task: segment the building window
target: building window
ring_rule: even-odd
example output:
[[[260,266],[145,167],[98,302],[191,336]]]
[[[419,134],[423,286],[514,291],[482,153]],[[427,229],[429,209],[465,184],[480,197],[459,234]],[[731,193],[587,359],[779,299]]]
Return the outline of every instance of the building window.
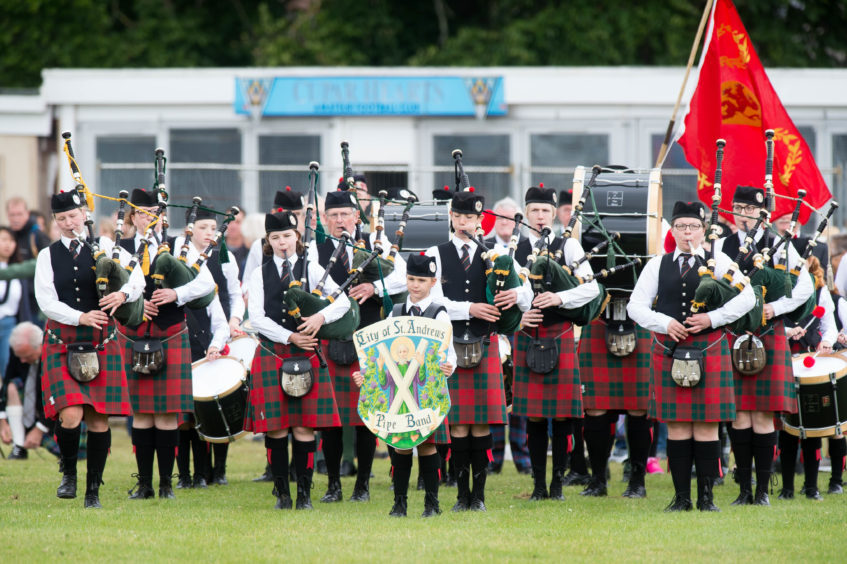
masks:
[[[261,170],[259,180],[260,188],[259,211],[263,213],[271,209],[276,192],[288,186],[306,195],[309,185],[308,181],[309,169],[308,165],[312,161],[320,162],[321,158],[320,143],[322,138],[318,135],[267,135],[259,137],[259,162]]]
[[[135,188],[149,189],[153,186],[154,168],[153,162],[156,140],[154,136],[133,137],[127,136],[98,136],[96,142],[98,176],[96,185],[92,187],[93,191],[112,197],[117,197],[120,191],[125,189],[130,195]],[[117,211],[118,203],[98,197],[95,202],[96,213],[101,220]],[[150,164],[146,168],[141,164]],[[136,162],[138,166],[130,166]]]
[[[541,183],[548,187],[558,190],[571,188],[573,178],[573,172],[576,166],[583,165],[588,169],[595,164],[605,165],[614,163],[609,163],[609,136],[604,134],[531,134],[530,141],[531,185],[537,186]]]
[[[455,176],[453,172],[454,161],[451,155],[454,149],[461,149],[463,153],[463,162],[471,185],[478,189],[485,198],[486,207],[490,208],[499,199],[511,195],[511,185],[512,169],[510,157],[510,135],[434,135],[433,140],[433,165],[437,168],[434,175],[435,187],[449,186],[452,192],[455,187]],[[449,167],[449,172],[440,170],[441,167]],[[423,198],[427,198],[427,194],[418,194]],[[473,170],[481,168],[490,170]]]
[[[847,176],[844,171],[847,171],[847,134],[833,135],[832,142],[833,149],[832,160],[832,165],[833,171],[831,175],[825,175],[824,178],[828,181],[831,188],[832,196],[835,201],[844,202],[847,197]],[[847,215],[843,207],[837,210],[830,225],[843,227],[847,221]],[[809,224],[816,223],[812,220]]]

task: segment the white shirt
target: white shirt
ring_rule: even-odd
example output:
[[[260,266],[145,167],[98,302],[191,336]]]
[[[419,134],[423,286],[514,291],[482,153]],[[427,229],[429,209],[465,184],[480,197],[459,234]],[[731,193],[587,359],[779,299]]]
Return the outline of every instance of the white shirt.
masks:
[[[230,318],[236,318],[240,321],[244,319],[244,313],[246,308],[239,278],[239,270],[235,256],[228,251],[229,262],[225,263],[221,263],[221,268],[225,278],[227,287],[226,289],[229,296],[230,310]],[[199,258],[200,252],[193,244],[189,244],[187,256],[187,264],[191,265]],[[180,236],[175,239],[173,253],[178,256],[181,252],[181,250],[184,240],[184,236]],[[218,292],[222,291],[219,287]]]
[[[787,267],[791,270],[803,265],[790,297],[785,296],[769,304],[773,307],[775,317],[793,311],[803,305],[814,292],[814,285],[803,260],[789,240],[771,259],[772,265],[776,265],[783,250],[788,247]],[[738,237],[741,245],[747,233],[739,230],[734,236]],[[722,252],[724,239],[718,239],[715,244],[716,250]],[[755,239],[758,243],[765,231],[759,230]],[[727,257],[734,261],[736,257]]]
[[[265,256],[262,249],[263,243],[263,239],[257,239],[252,243],[246,259],[244,267],[245,279],[247,274],[251,273],[265,262],[271,258],[266,256]],[[247,283],[241,290],[246,293],[247,291]]]
[[[215,290],[215,281],[205,263],[195,278],[188,283],[174,289],[177,296],[176,305],[183,306],[187,303],[196,299],[207,295],[211,292]],[[148,246],[151,265],[155,259],[158,249],[155,236]],[[140,248],[142,239],[141,235],[136,234],[135,241],[135,247],[136,251]],[[170,249],[177,257],[179,253],[178,250]],[[192,260],[186,263],[190,267]],[[155,235],[161,236],[157,232]]]
[[[60,301],[55,287],[55,274],[51,263],[50,246],[40,250],[36,260],[36,269],[34,281],[36,299],[40,309],[49,318],[66,325],[78,326],[80,316],[87,312],[74,309],[69,305]],[[144,278],[139,267],[130,276],[129,281],[119,290],[129,295],[127,302],[133,302],[142,297],[145,286]],[[106,237],[100,237],[99,241],[100,247],[107,255],[111,255],[114,244],[112,240]],[[120,261],[122,265],[128,265],[131,256],[125,249],[120,248]],[[60,240],[62,245],[69,249],[72,239],[62,236]]]
[[[835,315],[837,315],[842,327],[841,333],[844,333],[847,328],[847,299],[839,295],[835,301]]]
[[[432,296],[428,296],[415,304],[408,296],[404,307],[408,313],[413,305],[417,305],[420,309],[422,314],[433,302]],[[451,374],[454,373],[457,365],[457,357],[452,343],[452,339],[449,339],[447,344],[446,357],[446,361],[450,363],[452,367]],[[435,319],[450,324],[451,322],[448,312],[442,310],[437,313]],[[393,309],[389,316],[389,317],[393,317]]]
[[[663,256],[657,256],[650,259],[639,276],[627,307],[628,314],[634,321],[646,329],[658,333],[667,334],[669,325],[674,318],[653,310],[652,305],[659,292],[659,272]],[[707,313],[711,321],[711,327],[716,328],[733,322],[740,318],[755,306],[756,300],[752,287],[748,284],[740,293],[718,309]],[[716,252],[715,276],[719,278],[725,274],[731,265],[731,259],[721,252]],[[678,247],[674,250],[673,259],[676,264],[680,263],[679,255],[683,252]],[[691,251],[705,260],[705,253],[702,247]],[[738,284],[743,278],[743,274],[736,272],[733,282]],[[694,261],[693,257],[688,261]]]
[[[571,289],[555,293],[562,301],[561,308],[574,309],[582,306],[588,303],[599,295],[599,287],[597,281],[593,280],[589,283],[581,284]],[[571,265],[583,257],[585,253],[578,241],[571,237],[566,240],[563,254],[564,264]],[[584,261],[574,272],[576,276],[584,278],[594,273],[588,261]],[[541,239],[534,232],[530,232],[529,238],[531,249]],[[551,245],[555,239],[555,235],[551,232],[547,237],[547,246]]]
[[[471,318],[469,310],[473,302],[467,301],[453,301],[444,296],[440,281],[443,275],[439,252],[436,245],[426,250],[426,255],[435,258],[436,268],[435,278],[439,281],[432,289],[430,295],[435,301],[444,305],[452,320],[467,320]],[[530,284],[527,279],[517,290],[517,306],[523,312],[530,310],[533,294]],[[465,242],[453,235],[451,242],[455,245],[459,257],[463,256],[461,249],[465,243],[469,246],[469,256],[472,264],[478,244],[471,240]],[[521,266],[513,259],[514,272],[520,272]]]
[[[824,315],[820,320],[820,331],[822,339],[832,345],[836,343],[838,332],[834,316],[835,305],[829,292],[825,286],[820,293],[820,298],[817,303],[826,310]]]
[[[0,304],[0,319],[7,317],[13,317],[17,315],[21,301],[22,287],[20,281],[16,279],[6,281],[0,281],[0,299],[8,293],[7,299],[4,303]],[[0,269],[5,269],[9,264],[5,262],[0,262]]]
[[[834,284],[836,288],[841,296],[847,296],[847,260],[841,260],[835,275]],[[843,257],[847,259],[847,256]]]
[[[289,344],[289,338],[293,333],[266,316],[264,308],[264,291],[262,273],[262,268],[258,267],[249,273],[248,290],[248,313],[251,325],[254,329],[274,341],[284,344]],[[325,317],[325,325],[338,320],[348,311],[350,304],[346,294],[342,293],[333,303],[324,308],[319,312]],[[324,273],[324,269],[314,260],[308,260],[308,272],[309,286],[313,288],[320,280]],[[324,288],[330,293],[334,292],[339,286],[328,276]],[[283,266],[283,258],[274,255],[273,259],[277,272],[281,277]],[[296,254],[288,260],[293,275],[298,258]]]
[[[225,346],[230,336],[230,331],[228,322],[217,294],[210,304],[206,308],[206,312],[209,316],[211,321],[211,328],[212,338],[209,347],[217,347],[219,351]]]

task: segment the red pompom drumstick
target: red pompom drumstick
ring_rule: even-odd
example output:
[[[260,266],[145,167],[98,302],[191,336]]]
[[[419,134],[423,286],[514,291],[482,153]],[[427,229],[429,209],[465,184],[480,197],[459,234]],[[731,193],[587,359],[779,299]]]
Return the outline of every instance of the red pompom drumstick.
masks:
[[[825,308],[819,305],[813,309],[812,314],[813,318],[807,322],[803,328],[804,331],[808,329],[808,328],[816,319],[820,319],[824,316],[825,312]]]

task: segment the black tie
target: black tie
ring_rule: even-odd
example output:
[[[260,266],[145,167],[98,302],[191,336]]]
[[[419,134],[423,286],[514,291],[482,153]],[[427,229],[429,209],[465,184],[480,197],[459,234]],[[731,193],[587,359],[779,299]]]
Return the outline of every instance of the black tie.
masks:
[[[69,247],[69,250],[74,260],[78,258],[80,251],[80,242],[77,240],[72,240]]]
[[[281,282],[284,289],[288,288],[291,275],[291,269],[290,264],[288,260],[284,260],[283,262],[281,278]]]
[[[421,310],[419,306],[415,305],[413,305],[410,309],[410,315],[415,316],[420,316],[421,314]]]
[[[345,272],[349,272],[350,270],[350,264],[349,260],[348,251],[346,247],[345,247],[343,252],[341,254],[341,263],[344,268]]]
[[[470,266],[469,245],[465,243],[462,247],[463,255],[462,253],[461,261],[465,271],[466,272],[469,270]]]
[[[681,278],[684,278],[690,270],[691,268],[690,262],[689,262],[693,255],[688,253],[682,253],[679,255],[682,260],[680,267]]]

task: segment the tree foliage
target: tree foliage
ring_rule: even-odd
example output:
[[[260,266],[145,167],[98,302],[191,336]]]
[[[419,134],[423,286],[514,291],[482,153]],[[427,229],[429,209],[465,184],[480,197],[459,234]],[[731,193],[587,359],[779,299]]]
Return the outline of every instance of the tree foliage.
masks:
[[[233,66],[336,66],[649,65],[684,65],[706,0],[486,0],[405,2],[394,0],[267,0],[257,3],[241,0],[0,0],[0,19],[6,32],[0,38],[0,88],[38,87],[43,68],[198,67]],[[737,8],[766,67],[842,67],[847,65],[847,3],[842,0],[736,0]]]

